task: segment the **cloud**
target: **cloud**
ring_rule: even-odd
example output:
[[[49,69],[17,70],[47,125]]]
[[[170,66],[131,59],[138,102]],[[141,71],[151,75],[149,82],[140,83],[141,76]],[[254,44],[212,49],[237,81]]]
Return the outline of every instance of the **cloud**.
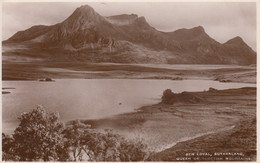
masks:
[[[190,28],[201,25],[211,37],[222,43],[236,36],[241,36],[255,51],[256,47],[256,3],[252,2],[182,2],[137,2],[133,3],[127,2],[122,3],[116,2],[107,2],[106,4],[94,2],[96,3],[88,3],[91,6],[101,15],[108,16],[122,14],[129,14],[134,13],[145,17],[148,23],[159,30],[168,31],[173,31],[180,28]],[[4,40],[8,38],[16,32],[20,30],[24,30],[34,25],[52,25],[63,21],[78,7],[87,3],[81,2],[74,3],[74,2],[61,3],[55,2],[42,3],[3,3],[3,9],[2,13],[3,17],[3,38]]]

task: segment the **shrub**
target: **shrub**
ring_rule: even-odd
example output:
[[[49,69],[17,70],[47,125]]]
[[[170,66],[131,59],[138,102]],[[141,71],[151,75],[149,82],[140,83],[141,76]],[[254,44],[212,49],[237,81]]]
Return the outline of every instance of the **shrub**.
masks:
[[[97,130],[91,129],[89,125],[85,125],[78,121],[75,121],[68,126],[65,130],[65,137],[70,147],[71,153],[74,161],[144,161],[147,157],[146,147],[141,141],[127,140],[119,135],[112,132],[112,130],[107,130],[100,132],[95,131]]]
[[[10,136],[3,134],[2,139],[3,149],[3,155],[2,159],[5,161],[144,161],[147,157],[146,146],[140,141],[130,141],[125,139],[117,134],[113,133],[112,130],[103,130],[99,131],[91,128],[90,125],[82,123],[78,120],[64,126],[62,122],[60,121],[58,113],[48,113],[43,107],[39,106],[30,112],[22,113],[19,118],[20,122],[19,126],[15,129],[14,134]]]
[[[163,93],[162,99],[162,103],[165,104],[172,104],[172,102],[174,94],[171,89],[166,89]]]
[[[143,144],[141,140],[127,140],[123,138],[122,139],[120,142],[119,150],[120,156],[119,154],[120,161],[128,162],[133,161],[145,161],[149,156],[149,152],[147,150],[147,146],[144,144]]]
[[[64,145],[63,140],[61,133],[63,129],[63,124],[59,120],[59,114],[55,113],[48,113],[40,106],[30,112],[26,112],[21,114],[19,118],[20,122],[19,126],[15,130],[13,136],[14,140],[14,144],[13,146],[15,155],[18,156],[20,161],[30,161],[37,160],[50,161],[63,160],[64,155],[61,154]]]
[[[18,159],[19,158],[15,157],[14,152],[14,139],[10,136],[3,133],[2,136],[2,160],[9,161],[17,161]]]
[[[74,121],[72,121],[71,124],[67,125],[63,132],[64,139],[66,148],[69,154],[70,154],[70,159],[68,160],[75,161],[84,161],[83,158],[83,157],[84,152],[85,150],[87,155],[88,146],[87,142],[90,143],[88,142],[92,141],[90,135],[91,135],[90,130],[90,125],[86,125],[82,123],[78,120]]]

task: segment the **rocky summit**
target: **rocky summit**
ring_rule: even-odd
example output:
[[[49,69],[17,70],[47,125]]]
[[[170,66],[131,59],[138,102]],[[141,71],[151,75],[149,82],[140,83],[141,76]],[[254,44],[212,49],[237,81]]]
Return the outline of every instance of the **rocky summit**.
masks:
[[[251,49],[240,37],[236,37],[223,44],[216,41],[207,34],[202,26],[195,27],[190,29],[181,29],[171,32],[162,32],[149,25],[145,18],[134,14],[129,15],[125,14],[106,17],[100,15],[91,6],[85,5],[76,9],[67,19],[60,23],[49,26],[40,25],[34,26],[24,31],[19,31],[7,40],[3,41],[3,55],[35,58],[48,61],[54,60],[57,61],[76,61],[92,63],[99,62],[130,63],[157,63],[180,64],[230,64],[247,65],[256,64],[256,52]]]

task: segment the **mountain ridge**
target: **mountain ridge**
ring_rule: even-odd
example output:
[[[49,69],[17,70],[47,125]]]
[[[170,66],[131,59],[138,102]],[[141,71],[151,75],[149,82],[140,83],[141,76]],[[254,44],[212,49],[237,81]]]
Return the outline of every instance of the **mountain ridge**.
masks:
[[[93,8],[88,5],[84,5],[76,9],[68,18],[61,22],[50,26],[38,25],[23,31],[19,31],[7,40],[3,41],[4,46],[17,43],[29,45],[30,48],[35,48],[44,49],[46,52],[50,49],[58,49],[56,53],[76,53],[82,55],[82,61],[91,62],[103,62],[144,63],[160,63],[163,59],[163,63],[167,63],[174,64],[178,63],[211,64],[236,64],[247,65],[256,63],[256,53],[245,43],[241,37],[235,37],[222,44],[210,37],[202,26],[198,26],[190,29],[183,28],[170,32],[165,32],[159,31],[153,27],[146,21],[145,17],[134,14],[123,14],[104,17],[97,13]],[[62,54],[58,57],[62,58]]]

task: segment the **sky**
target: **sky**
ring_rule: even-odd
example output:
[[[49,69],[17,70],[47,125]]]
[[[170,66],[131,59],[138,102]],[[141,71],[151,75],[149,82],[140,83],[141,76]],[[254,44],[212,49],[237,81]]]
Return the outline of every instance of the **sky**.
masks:
[[[150,25],[161,31],[174,31],[181,28],[192,28],[198,26],[203,26],[207,34],[217,41],[223,43],[234,37],[239,36],[253,49],[256,50],[256,2],[127,2],[121,3],[123,2],[93,2],[89,3],[83,2],[51,2],[47,3],[43,2],[33,3],[34,2],[26,3],[4,2],[6,3],[2,3],[2,39],[6,40],[18,31],[27,29],[34,25],[51,25],[62,22],[64,20],[78,7],[87,4],[94,8],[94,10],[103,16],[109,16],[123,14],[136,14],[139,16],[144,16]]]

